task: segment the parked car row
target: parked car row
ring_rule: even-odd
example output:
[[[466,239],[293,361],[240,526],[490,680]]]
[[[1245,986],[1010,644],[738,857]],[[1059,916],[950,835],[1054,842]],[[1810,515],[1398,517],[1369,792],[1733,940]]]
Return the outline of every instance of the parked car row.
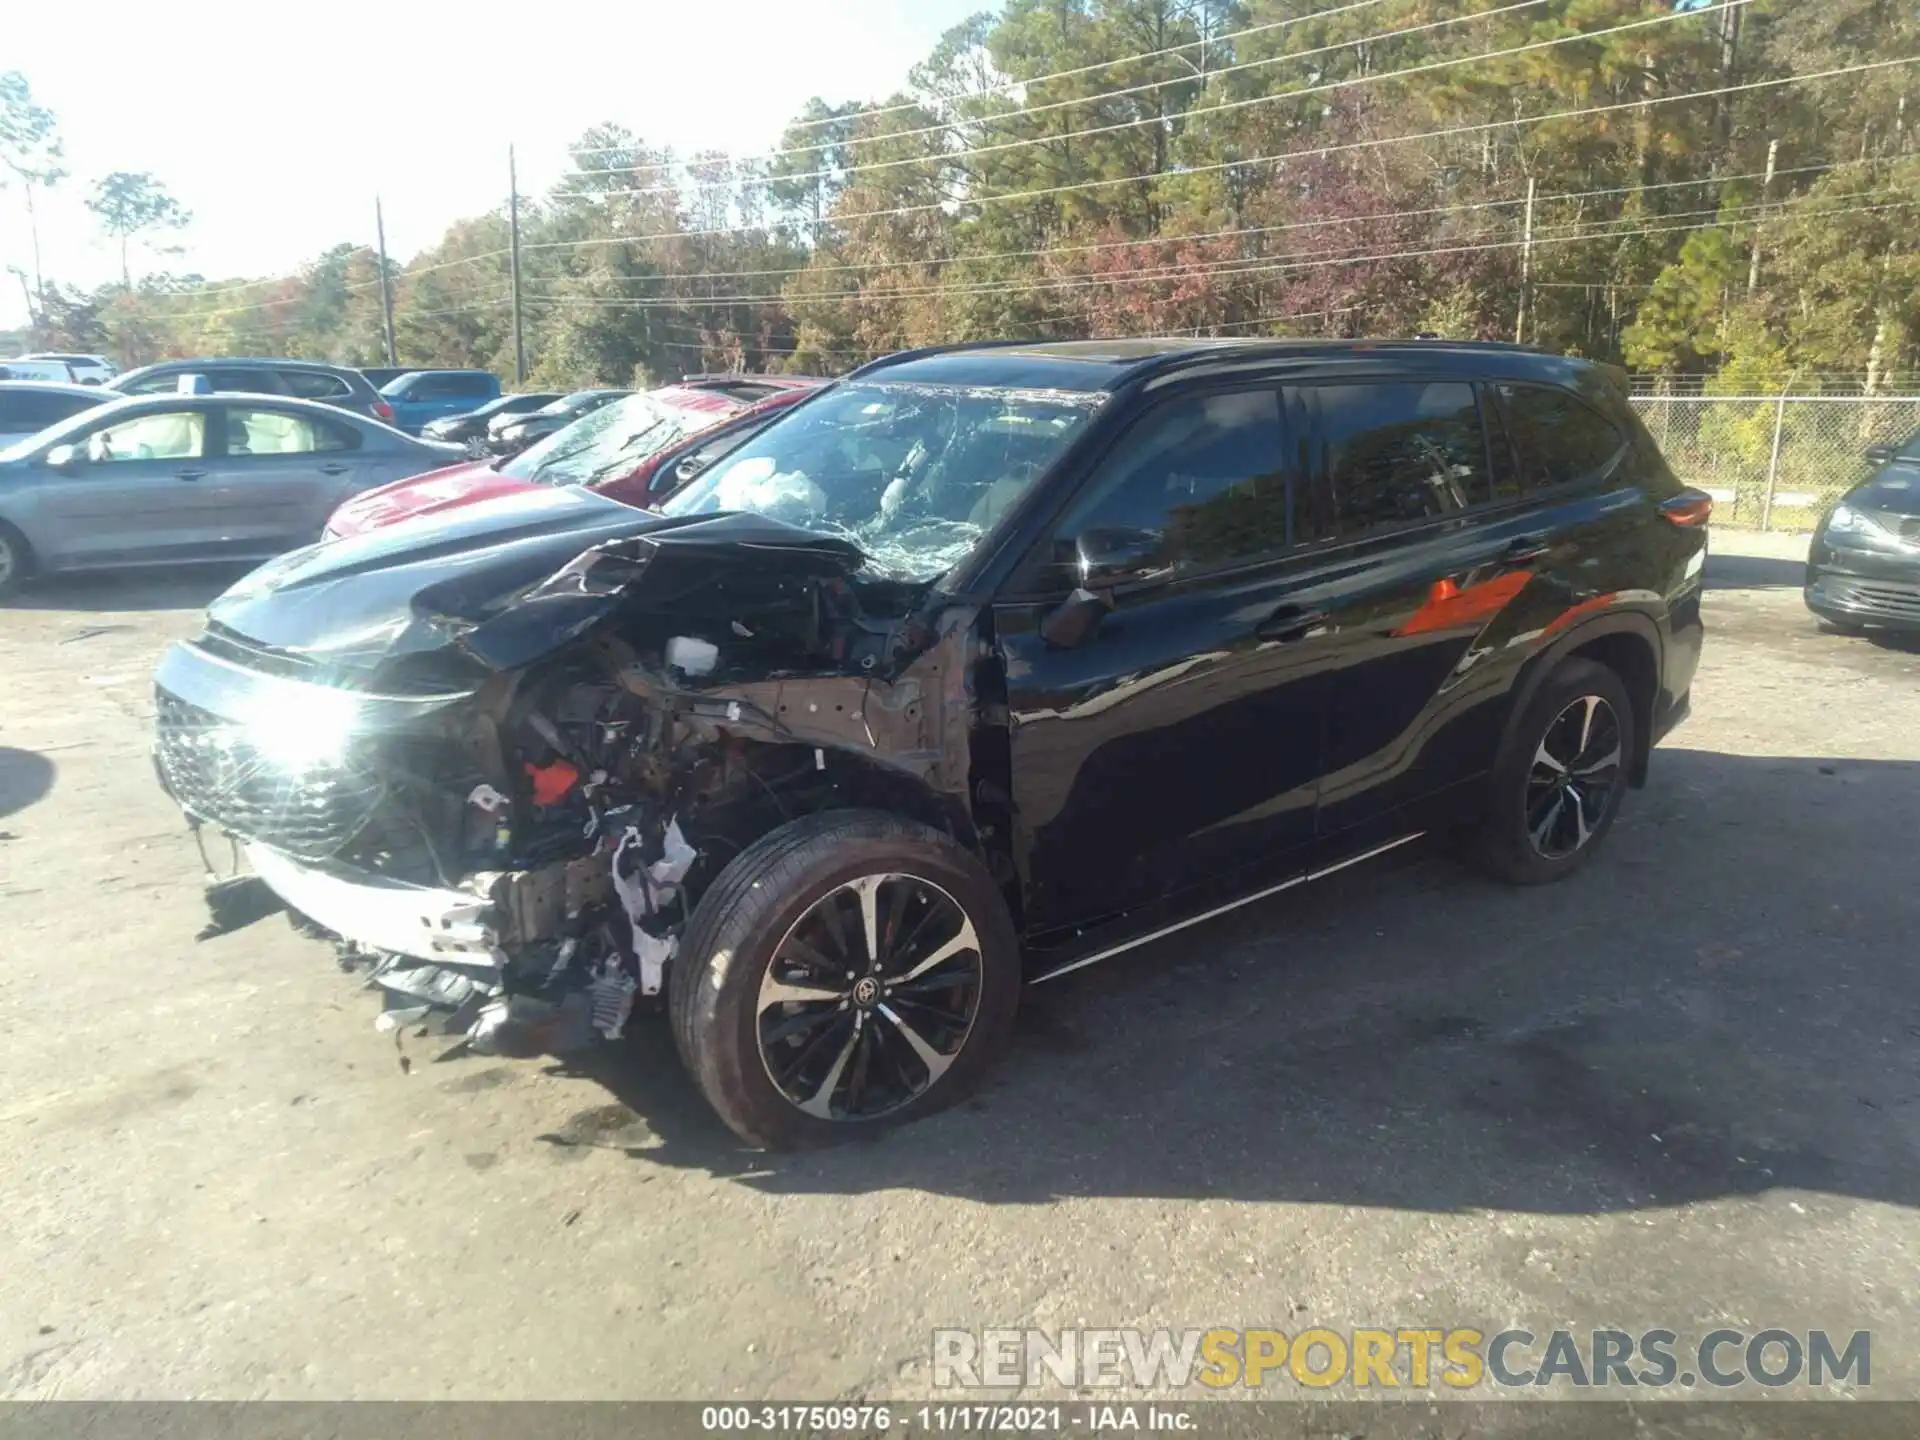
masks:
[[[400,398],[390,403],[355,370],[315,362],[238,357],[170,361],[130,371],[101,386],[0,381],[0,593],[39,573],[158,563],[261,559],[310,542],[524,488],[626,481],[636,504],[648,504],[649,462],[679,441],[750,407],[717,379],[708,376],[643,397],[613,390],[497,396],[476,413],[428,420],[417,438],[390,424],[398,407],[462,403],[495,376],[459,371],[410,372],[389,383]],[[519,461],[475,459],[478,450],[515,451],[518,440],[488,433],[488,422],[538,418],[549,434]],[[813,382],[784,378],[739,392],[797,397]]]

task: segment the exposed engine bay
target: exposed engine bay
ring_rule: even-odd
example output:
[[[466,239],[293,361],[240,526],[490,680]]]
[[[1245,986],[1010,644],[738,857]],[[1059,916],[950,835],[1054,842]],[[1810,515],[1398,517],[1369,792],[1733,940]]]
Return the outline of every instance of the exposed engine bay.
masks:
[[[273,645],[214,610],[206,634],[172,651],[159,674],[157,761],[162,781],[195,823],[232,834],[299,923],[338,941],[343,960],[385,993],[384,1028],[428,1026],[486,1054],[561,1053],[623,1034],[634,1008],[661,997],[685,926],[703,891],[733,856],[789,819],[832,806],[878,805],[919,815],[953,834],[968,829],[970,615],[926,609],[927,587],[857,578],[858,556],[817,537],[712,544],[673,532],[604,541],[505,598],[476,589],[468,571],[461,606],[430,607],[415,588],[373,648],[357,615],[353,651]]]

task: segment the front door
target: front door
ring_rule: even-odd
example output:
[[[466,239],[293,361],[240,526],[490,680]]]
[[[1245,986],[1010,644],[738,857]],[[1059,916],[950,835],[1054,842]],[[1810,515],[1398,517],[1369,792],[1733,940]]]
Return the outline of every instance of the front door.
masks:
[[[1135,422],[1096,468],[1051,538],[1055,556],[1095,553],[1122,543],[1141,559],[1133,579],[1113,586],[1111,610],[1082,639],[1049,642],[1041,628],[1076,582],[1062,563],[1045,598],[1009,598],[995,606],[994,625],[1007,675],[1016,851],[1027,883],[1026,911],[1030,934],[1083,926],[1203,887],[1279,874],[1312,837],[1330,642],[1293,595],[1299,552],[1317,538],[1323,519],[1290,459],[1279,391],[1272,386],[1186,395],[1164,401]]]
[[[64,471],[47,467],[36,489],[36,545],[51,567],[167,560],[195,547],[218,528],[219,495],[205,486],[208,477],[209,414],[204,406],[183,406],[179,409],[148,412],[104,423],[74,440],[77,456]]]

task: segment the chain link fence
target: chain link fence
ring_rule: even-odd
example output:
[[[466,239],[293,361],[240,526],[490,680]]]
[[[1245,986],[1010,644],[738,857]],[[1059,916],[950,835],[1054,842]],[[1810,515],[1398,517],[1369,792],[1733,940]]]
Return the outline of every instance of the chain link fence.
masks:
[[[1786,531],[1810,531],[1828,506],[1873,470],[1864,453],[1870,445],[1902,443],[1920,431],[1920,396],[1886,397],[1792,396],[1676,396],[1638,395],[1631,402],[1680,479],[1715,497],[1714,524]]]

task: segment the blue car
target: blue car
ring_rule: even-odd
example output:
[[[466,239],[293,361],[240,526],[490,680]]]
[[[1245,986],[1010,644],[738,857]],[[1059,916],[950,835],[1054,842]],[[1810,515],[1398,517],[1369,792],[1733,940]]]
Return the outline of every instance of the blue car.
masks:
[[[418,434],[428,422],[444,417],[469,412],[500,395],[503,391],[498,377],[489,372],[476,370],[424,370],[407,373],[389,382],[380,392],[393,408],[393,424],[407,433]]]

